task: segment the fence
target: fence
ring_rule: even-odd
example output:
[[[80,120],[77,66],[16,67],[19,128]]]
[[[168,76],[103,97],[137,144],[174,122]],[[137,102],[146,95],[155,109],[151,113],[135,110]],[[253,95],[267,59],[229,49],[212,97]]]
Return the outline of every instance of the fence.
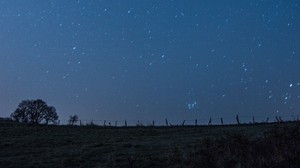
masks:
[[[202,118],[200,119],[196,119],[170,120],[167,118],[160,120],[104,120],[78,120],[78,122],[75,122],[74,125],[83,125],[106,126],[117,127],[130,126],[192,126],[211,125],[215,125],[244,124],[267,123],[277,122],[294,121],[299,121],[299,117],[297,116],[271,116],[273,117],[261,116],[256,117],[254,116],[241,116],[237,115],[233,117],[210,117],[206,119]],[[57,125],[66,125],[68,124],[68,120],[59,120]]]

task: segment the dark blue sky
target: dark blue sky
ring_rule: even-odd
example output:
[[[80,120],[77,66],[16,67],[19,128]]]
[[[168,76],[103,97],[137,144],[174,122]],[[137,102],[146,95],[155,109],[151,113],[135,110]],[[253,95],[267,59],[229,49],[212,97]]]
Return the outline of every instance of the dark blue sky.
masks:
[[[0,0],[0,116],[9,116],[22,100],[41,98],[51,105],[56,107],[61,120],[66,121],[71,114],[78,114],[82,120],[122,120],[127,119],[132,121],[143,120],[144,122],[152,120],[163,121],[165,117],[174,122],[197,119],[207,122],[209,117],[216,118],[222,117],[230,123],[238,113],[246,123],[254,115],[260,120],[278,115],[289,119],[300,114],[300,1],[296,0],[228,0],[224,1],[200,0],[181,1],[177,0],[89,0],[79,0],[75,1],[61,0],[42,1],[38,0]]]

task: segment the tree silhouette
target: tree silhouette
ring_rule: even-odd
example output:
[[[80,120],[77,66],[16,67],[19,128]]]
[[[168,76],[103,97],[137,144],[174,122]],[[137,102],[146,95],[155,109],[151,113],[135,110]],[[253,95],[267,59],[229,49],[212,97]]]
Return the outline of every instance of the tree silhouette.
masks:
[[[79,117],[75,114],[76,115],[71,115],[69,121],[68,120],[69,124],[69,125],[73,125],[77,123],[79,119]]]
[[[34,124],[40,124],[42,123],[47,124],[51,123],[55,124],[58,119],[58,116],[54,107],[50,106],[47,105],[43,100],[39,99],[35,100],[23,100],[18,106],[14,113],[11,114],[12,117],[15,121],[20,122]]]

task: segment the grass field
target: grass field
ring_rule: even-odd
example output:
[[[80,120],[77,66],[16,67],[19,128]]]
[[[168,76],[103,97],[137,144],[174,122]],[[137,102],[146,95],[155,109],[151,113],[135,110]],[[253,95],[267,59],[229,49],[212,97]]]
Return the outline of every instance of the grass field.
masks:
[[[244,125],[212,126],[182,127],[121,127],[117,128],[111,127],[71,126],[34,126],[11,123],[0,123],[0,167],[115,167],[255,167],[300,167],[300,125],[296,121],[291,123]]]

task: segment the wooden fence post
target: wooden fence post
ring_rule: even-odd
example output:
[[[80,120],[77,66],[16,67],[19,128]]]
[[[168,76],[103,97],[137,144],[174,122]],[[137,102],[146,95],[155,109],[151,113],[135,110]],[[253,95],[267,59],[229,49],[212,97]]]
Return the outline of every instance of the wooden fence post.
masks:
[[[269,117],[268,116],[265,122],[267,123],[269,121]]]
[[[210,117],[208,125],[211,125],[212,119],[211,117]]]
[[[278,117],[276,115],[276,120],[279,124],[280,121]]]
[[[117,121],[115,121],[115,127],[117,127]]]
[[[253,124],[255,124],[255,119],[253,115],[252,120],[253,120]]]
[[[155,126],[155,121],[153,119],[152,126]]]
[[[240,116],[236,115],[236,120],[238,125],[240,125],[240,122],[239,117]]]
[[[221,123],[223,126],[223,118],[221,118]]]
[[[185,124],[185,120],[183,120],[182,125],[183,127]]]
[[[127,120],[125,120],[125,127],[127,127]]]

